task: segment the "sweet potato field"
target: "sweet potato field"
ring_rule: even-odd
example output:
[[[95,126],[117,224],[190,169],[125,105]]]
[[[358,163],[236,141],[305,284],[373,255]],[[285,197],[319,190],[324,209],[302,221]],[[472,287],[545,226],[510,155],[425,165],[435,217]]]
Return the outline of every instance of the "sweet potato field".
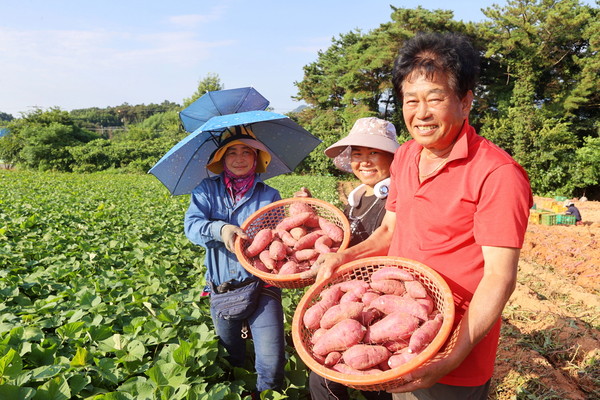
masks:
[[[172,197],[154,177],[110,174],[55,174],[0,170],[0,371],[0,399],[244,399],[253,386],[252,359],[245,368],[231,369],[213,332],[206,299],[200,298],[203,282],[203,252],[183,236],[183,215],[188,203],[188,196]],[[529,231],[523,254],[518,288],[505,311],[505,323],[491,399],[591,399],[600,397],[598,314],[600,310],[597,284],[598,250],[597,240],[600,216],[580,207],[589,224],[583,227],[536,227]],[[265,399],[307,399],[307,371],[294,349],[289,334],[294,310],[303,290],[285,290],[286,330],[288,334],[286,387],[283,393],[263,393]],[[309,186],[314,196],[341,206],[345,195],[333,178],[288,176],[270,181],[287,198],[301,186]],[[574,234],[552,244],[558,255],[538,252],[559,231]],[[567,242],[571,251],[558,245]]]

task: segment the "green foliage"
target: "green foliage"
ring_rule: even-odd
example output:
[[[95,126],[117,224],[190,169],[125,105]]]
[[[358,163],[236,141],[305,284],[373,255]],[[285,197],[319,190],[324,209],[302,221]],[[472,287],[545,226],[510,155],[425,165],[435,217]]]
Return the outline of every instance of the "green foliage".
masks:
[[[288,174],[268,179],[266,183],[274,187],[279,190],[283,198],[293,197],[293,194],[302,187],[307,187],[311,192],[313,196],[333,204],[339,208],[343,206],[339,198],[339,194],[337,190],[338,179],[334,177]]]
[[[10,114],[2,112],[0,112],[0,121],[10,121],[14,119],[14,117]]]
[[[488,20],[476,23],[455,21],[452,11],[398,8],[391,6],[391,19],[370,32],[353,31],[333,37],[330,47],[318,53],[315,61],[305,66],[303,80],[294,83],[298,89],[297,99],[306,101],[311,106],[289,116],[323,141],[300,165],[295,173],[345,177],[323,153],[327,147],[347,134],[356,119],[368,116],[382,117],[394,123],[401,143],[410,138],[404,126],[401,110],[391,86],[391,70],[398,50],[404,41],[421,31],[454,31],[468,36],[482,55],[480,80],[469,121],[483,135],[502,147],[528,170],[534,190],[539,195],[587,193],[600,192],[598,170],[592,167],[589,160],[596,155],[596,140],[599,136],[597,122],[600,118],[600,92],[596,89],[600,78],[600,20],[597,6],[583,5],[577,0],[508,0],[504,6],[495,5],[483,10]],[[112,167],[143,172],[186,133],[180,129],[177,112],[182,108],[178,105],[166,101],[159,105],[124,105],[102,109],[75,110],[68,114],[55,110],[46,113],[38,111],[4,124],[12,132],[0,141],[0,160],[33,168],[84,171],[97,171]],[[198,83],[197,91],[184,102],[185,107],[206,92],[224,88],[217,74],[209,74]],[[110,143],[85,144],[92,138],[77,138],[73,144],[68,139],[84,131],[81,127],[95,130]],[[50,139],[51,144],[35,145],[40,135]],[[50,128],[50,121],[60,124]]]
[[[147,105],[143,104],[135,105],[129,105],[127,102],[115,107],[99,108],[95,107],[83,109],[72,110],[70,114],[73,120],[78,122],[80,125],[89,129],[102,130],[99,128],[114,127],[120,127],[132,124],[138,124],[156,114],[180,111],[181,105],[166,100],[159,104],[151,103]]]
[[[224,85],[221,83],[219,75],[214,73],[208,73],[206,77],[199,81],[197,89],[195,93],[189,98],[184,99],[183,104],[183,108],[185,108],[206,93],[210,91],[216,91],[224,89]]]
[[[97,138],[95,134],[83,129],[72,120],[67,112],[54,108],[47,111],[35,110],[21,118],[11,121],[8,126],[10,134],[3,138],[0,154],[5,161],[21,165],[28,168],[42,170],[70,171],[73,160],[69,151],[70,147],[85,143]]]
[[[186,135],[180,124],[178,111],[170,111],[162,113],[157,113],[137,124],[129,125],[128,129],[114,138],[117,140],[123,140],[142,141],[160,138],[180,140]]]
[[[421,31],[453,31],[469,36],[482,55],[480,83],[469,120],[480,132],[513,155],[528,170],[534,191],[541,195],[561,194],[572,195],[575,190],[597,189],[600,178],[596,170],[583,163],[584,172],[578,173],[572,162],[591,150],[578,151],[591,143],[586,138],[598,138],[598,128],[594,125],[600,116],[598,84],[600,76],[600,26],[597,7],[583,5],[577,0],[557,1],[549,0],[509,0],[504,7],[496,5],[484,10],[488,21],[468,24],[453,20],[453,12],[444,10],[409,9],[392,7],[391,21],[367,33],[355,31],[334,38],[329,48],[319,53],[316,61],[304,67],[304,80],[295,83],[298,88],[298,98],[312,105],[314,109],[297,117],[301,123],[326,142],[316,152],[321,151],[340,137],[358,117],[371,115],[383,117],[395,123],[401,142],[408,140],[400,108],[390,86],[392,65],[398,49],[406,39]],[[311,164],[318,173],[338,173],[327,167],[327,158],[311,154]]]
[[[0,201],[0,399],[31,399],[242,399],[240,393],[252,391],[255,378],[251,361],[243,368],[231,368],[213,330],[207,298],[200,296],[204,286],[203,248],[192,245],[183,233],[182,219],[189,202],[189,196],[172,197],[157,179],[149,175],[51,173],[0,171]],[[286,387],[283,393],[266,392],[261,395],[266,399],[306,399],[308,371],[292,347],[290,331],[294,310],[303,293],[302,289],[284,290],[283,300],[287,343]],[[335,179],[289,175],[268,180],[287,197],[301,186],[309,186],[316,197],[331,199],[335,197]]]
[[[161,138],[141,141],[131,140],[110,141],[101,139],[90,142],[84,145],[68,148],[73,159],[72,168],[74,172],[94,172],[103,171],[109,169],[120,169],[131,172],[147,172],[171,147],[177,143],[177,139],[173,137],[170,141]]]
[[[569,181],[570,185],[567,187],[572,191],[576,191],[584,196],[586,187],[600,186],[600,163],[597,161],[600,160],[600,137],[585,137],[583,146],[577,149],[576,154],[575,162],[569,164],[569,172],[573,179]]]

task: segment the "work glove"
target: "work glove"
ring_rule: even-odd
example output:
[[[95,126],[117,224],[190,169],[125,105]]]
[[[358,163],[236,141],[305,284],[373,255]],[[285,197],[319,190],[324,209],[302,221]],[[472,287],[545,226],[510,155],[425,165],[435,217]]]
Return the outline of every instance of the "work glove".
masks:
[[[312,195],[309,189],[305,187],[301,187],[300,190],[294,193],[294,197],[312,197]]]
[[[245,233],[240,227],[230,224],[225,224],[221,229],[221,236],[226,248],[231,252],[234,252],[235,246],[234,246],[236,235],[241,237],[244,239],[248,239],[248,237]]]

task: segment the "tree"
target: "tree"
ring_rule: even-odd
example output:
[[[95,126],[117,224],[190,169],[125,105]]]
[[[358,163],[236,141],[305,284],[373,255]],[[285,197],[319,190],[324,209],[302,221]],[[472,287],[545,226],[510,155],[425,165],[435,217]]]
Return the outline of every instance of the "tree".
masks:
[[[196,100],[206,93],[210,91],[224,90],[224,85],[220,81],[218,74],[212,73],[208,73],[205,78],[199,81],[197,89],[195,93],[189,98],[184,99],[183,104],[184,108],[188,106]]]
[[[548,0],[509,0],[503,9],[496,5],[483,11],[491,20],[481,25],[480,36],[487,44],[486,58],[490,65],[501,73],[486,76],[484,83],[485,91],[482,95],[489,107],[484,112],[481,133],[511,153],[528,171],[534,192],[540,194],[569,193],[579,184],[573,181],[574,175],[568,171],[584,136],[594,135],[590,117],[598,118],[598,113],[586,106],[598,101],[598,94],[590,89],[591,79],[598,79],[598,43],[590,42],[588,38],[599,37],[596,32],[592,33],[589,28],[593,12],[590,7],[580,5],[577,0],[554,1]]]
[[[68,112],[55,108],[45,111],[37,109],[23,116],[23,118],[11,121],[8,126],[11,134],[4,138],[8,141],[3,143],[2,158],[8,162],[22,165],[29,168],[45,170],[70,171],[73,159],[69,152],[69,147],[88,142],[99,137],[95,134],[81,128],[71,119]]]
[[[0,112],[0,121],[10,121],[14,119],[14,117],[10,114],[2,112]]]

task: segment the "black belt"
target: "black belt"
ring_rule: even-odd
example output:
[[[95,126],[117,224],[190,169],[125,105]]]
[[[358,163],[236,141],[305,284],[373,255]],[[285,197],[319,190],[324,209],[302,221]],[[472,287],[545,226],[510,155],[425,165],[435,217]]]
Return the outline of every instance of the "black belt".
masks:
[[[211,281],[211,285],[213,292],[218,293],[223,293],[237,289],[243,287],[252,283],[256,281],[255,279],[249,278],[241,282],[236,282],[234,279],[224,282],[216,287]]]

